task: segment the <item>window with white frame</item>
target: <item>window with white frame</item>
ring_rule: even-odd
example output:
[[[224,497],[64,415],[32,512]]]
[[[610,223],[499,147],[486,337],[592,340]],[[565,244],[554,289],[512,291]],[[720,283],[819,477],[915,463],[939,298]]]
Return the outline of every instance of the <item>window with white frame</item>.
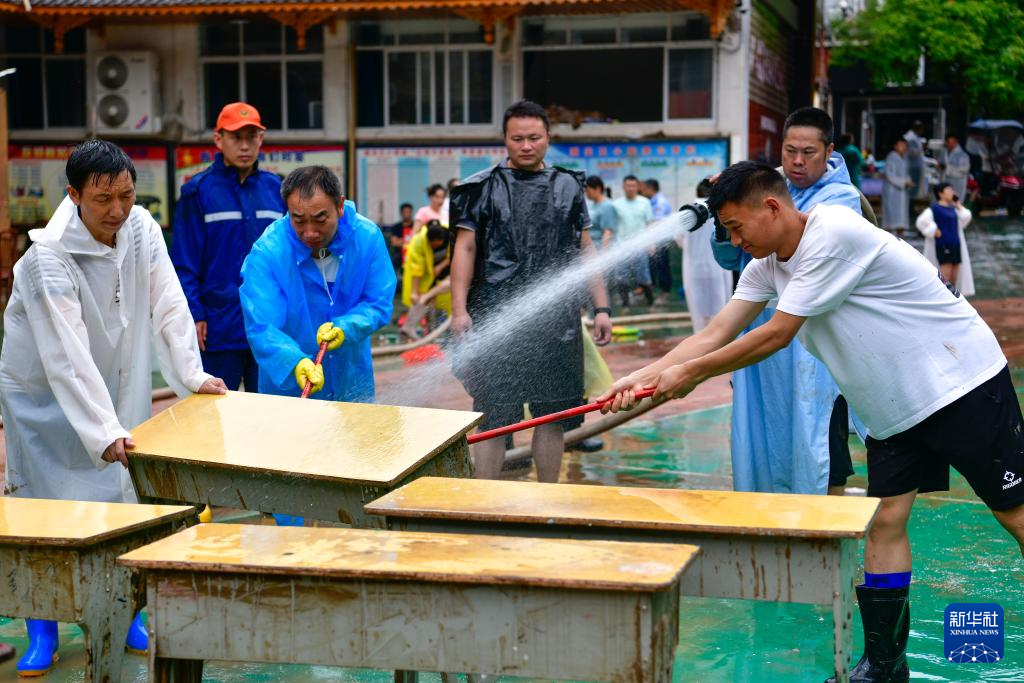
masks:
[[[353,26],[353,39],[356,45],[357,125],[361,127],[484,124],[493,123],[494,64],[493,49],[484,43],[483,31],[478,23],[463,20],[450,19],[426,21],[359,22]]]
[[[682,119],[709,119],[713,117],[713,104],[715,48],[707,18],[699,13],[682,12],[669,14],[636,14],[612,17],[585,16],[529,18],[522,21],[522,29],[524,96],[563,114],[567,122],[659,122]]]
[[[314,130],[323,128],[323,25],[313,26],[307,31],[305,50],[298,50],[295,31],[276,22],[247,20],[201,24],[200,29],[200,51],[204,120],[206,127],[211,130],[222,107],[230,102],[243,101],[256,107],[265,126],[278,130]]]
[[[68,31],[64,36],[64,49],[62,54],[55,53],[53,32],[34,25],[8,24],[0,27],[0,69],[17,68],[16,72],[4,79],[3,85],[9,92],[9,127],[13,130],[35,130],[51,128],[83,128],[86,123],[86,91],[85,30],[81,28]]]

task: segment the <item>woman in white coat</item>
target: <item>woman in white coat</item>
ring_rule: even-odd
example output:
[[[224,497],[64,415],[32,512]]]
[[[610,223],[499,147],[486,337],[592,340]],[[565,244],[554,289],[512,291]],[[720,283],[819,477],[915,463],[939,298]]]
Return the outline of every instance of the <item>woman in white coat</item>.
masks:
[[[949,183],[942,183],[935,188],[936,202],[923,211],[916,219],[916,227],[925,238],[923,253],[928,260],[939,268],[940,272],[946,280],[954,284],[957,290],[966,297],[974,296],[975,288],[964,228],[971,222],[972,216],[970,210],[964,207],[953,186]]]
[[[29,232],[32,245],[15,266],[13,291],[4,316],[4,338],[0,361],[0,392],[7,451],[6,472],[7,496],[131,503],[137,500],[127,472],[126,448],[132,448],[129,430],[151,416],[151,346],[155,345],[163,376],[178,394],[227,392],[223,382],[203,372],[194,323],[165,246],[159,225],[135,200],[135,167],[122,149],[106,141],[91,140],[76,148],[67,161],[68,194],[46,227]],[[57,622],[27,619],[30,646],[16,667],[21,676],[42,675],[51,667],[57,651]],[[129,633],[128,647],[142,651],[148,646],[145,628],[136,618]]]

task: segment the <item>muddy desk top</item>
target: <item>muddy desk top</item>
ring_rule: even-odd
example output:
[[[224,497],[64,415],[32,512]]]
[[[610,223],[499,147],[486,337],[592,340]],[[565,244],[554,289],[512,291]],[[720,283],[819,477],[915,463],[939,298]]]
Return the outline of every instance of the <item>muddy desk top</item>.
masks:
[[[188,506],[144,505],[4,497],[0,497],[0,544],[29,545],[90,546],[110,538],[161,524],[185,519],[195,513],[195,508]]]
[[[276,527],[253,525],[200,524],[124,555],[117,562],[130,567],[159,570],[318,576],[336,578],[478,584],[498,584],[633,591],[653,591],[669,589],[700,550],[690,545],[561,540],[330,528]]]
[[[366,512],[396,518],[452,519],[462,521],[604,527],[612,528],[797,537],[859,538],[864,536],[880,503],[876,498],[753,493],[725,491],[683,490],[455,479],[424,477],[391,492],[366,506]]]
[[[372,485],[392,485],[461,438],[483,417],[478,413],[444,410],[310,400],[237,392],[221,396],[196,394],[172,406],[132,430],[136,447],[128,456],[170,461],[199,463],[211,467],[235,468],[257,472],[280,472],[304,477]]]

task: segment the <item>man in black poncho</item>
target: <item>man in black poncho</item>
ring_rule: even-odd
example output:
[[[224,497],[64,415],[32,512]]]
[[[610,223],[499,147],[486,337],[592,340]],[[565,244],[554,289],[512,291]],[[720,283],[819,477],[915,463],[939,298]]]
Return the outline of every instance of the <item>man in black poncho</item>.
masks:
[[[451,273],[453,309],[452,329],[466,344],[454,352],[454,371],[474,400],[474,409],[485,414],[482,431],[522,420],[524,403],[536,417],[581,405],[583,397],[583,335],[579,312],[585,302],[581,292],[566,291],[553,298],[550,291],[536,291],[537,306],[522,320],[506,320],[502,308],[551,275],[594,253],[584,192],[584,174],[546,165],[544,159],[550,139],[548,118],[542,106],[522,100],[505,111],[503,126],[508,158],[496,166],[469,177],[451,193],[451,223],[457,230]],[[533,436],[533,453],[539,482],[557,482],[563,453],[563,430],[581,425],[581,417],[535,428]],[[611,338],[610,310],[603,280],[599,275],[592,278],[589,288],[594,307],[594,340],[605,345]],[[473,451],[478,478],[498,478],[504,460],[505,439],[480,442]],[[513,325],[513,334],[501,333],[499,327]],[[482,335],[473,345],[472,335]]]

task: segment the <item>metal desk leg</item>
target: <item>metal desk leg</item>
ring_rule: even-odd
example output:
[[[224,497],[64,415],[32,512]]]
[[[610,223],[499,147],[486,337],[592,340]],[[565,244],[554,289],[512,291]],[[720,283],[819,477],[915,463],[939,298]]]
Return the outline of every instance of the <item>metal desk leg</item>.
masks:
[[[833,601],[834,645],[834,669],[837,683],[848,683],[852,645],[853,609],[853,579],[856,562],[857,541],[852,539],[841,539],[835,542],[835,549],[837,560],[833,568]]]
[[[201,683],[203,664],[202,660],[188,660],[170,659],[158,657],[151,657],[150,664],[151,673],[149,680],[153,683]]]

